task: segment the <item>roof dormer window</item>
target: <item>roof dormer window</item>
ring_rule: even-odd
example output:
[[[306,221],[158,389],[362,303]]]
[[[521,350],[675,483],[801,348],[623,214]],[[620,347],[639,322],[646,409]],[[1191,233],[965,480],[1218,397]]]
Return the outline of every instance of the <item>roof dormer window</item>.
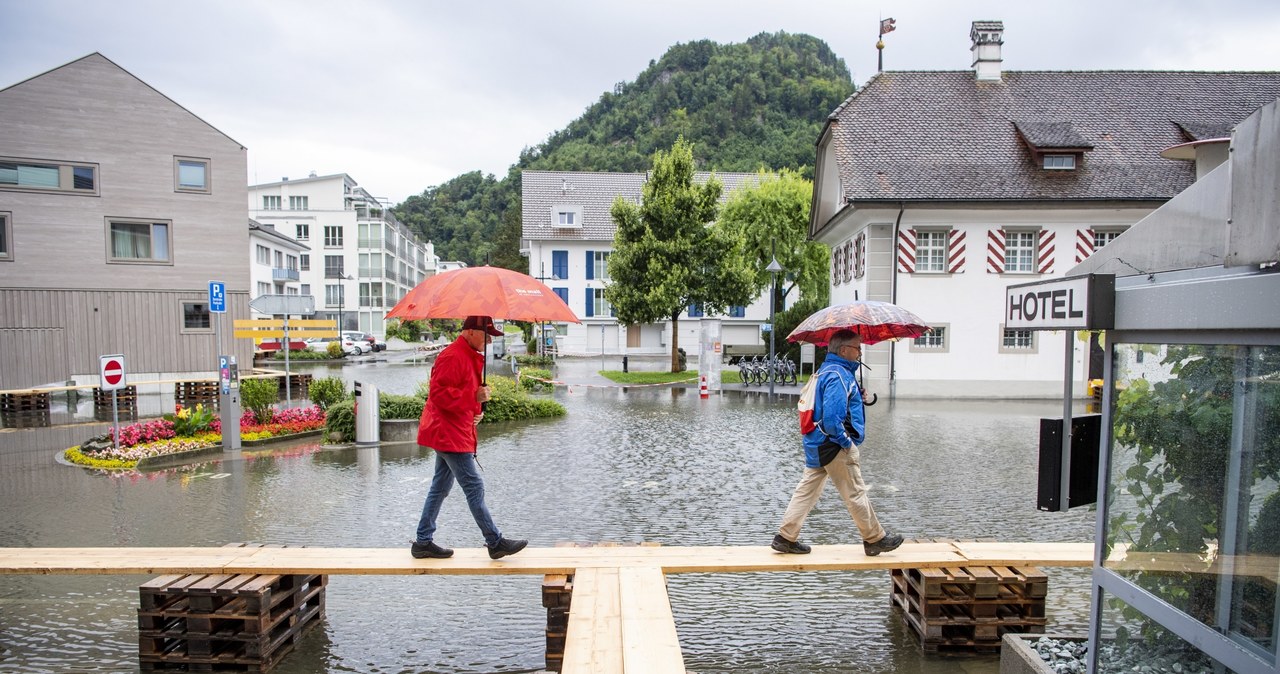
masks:
[[[1043,168],[1047,170],[1074,170],[1076,167],[1076,157],[1072,154],[1045,154],[1043,157]]]

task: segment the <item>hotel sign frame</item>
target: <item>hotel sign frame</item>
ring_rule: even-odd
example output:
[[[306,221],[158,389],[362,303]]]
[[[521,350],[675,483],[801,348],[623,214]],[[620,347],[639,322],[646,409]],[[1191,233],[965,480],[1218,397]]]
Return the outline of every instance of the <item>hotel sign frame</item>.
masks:
[[[1115,314],[1115,274],[1089,274],[1083,276],[1055,279],[1011,286],[1007,286],[1003,320],[1006,330],[1105,330],[1114,328]]]

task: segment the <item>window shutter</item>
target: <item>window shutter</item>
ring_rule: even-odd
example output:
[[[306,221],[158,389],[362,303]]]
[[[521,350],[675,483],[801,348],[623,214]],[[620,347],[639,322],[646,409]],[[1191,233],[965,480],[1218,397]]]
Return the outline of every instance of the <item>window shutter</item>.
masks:
[[[842,280],[841,268],[842,246],[837,245],[832,248],[832,255],[830,264],[832,285],[839,285]]]
[[[854,245],[854,277],[860,279],[865,275],[866,259],[865,260],[866,252],[866,233],[864,231],[855,238]]]
[[[963,273],[964,269],[965,255],[965,242],[966,232],[962,230],[953,229],[948,232],[948,256],[947,269],[949,273]]]
[[[593,303],[594,297],[593,297],[593,288],[585,288],[585,317],[594,317]]]
[[[1090,257],[1095,252],[1094,245],[1094,238],[1095,234],[1093,230],[1088,228],[1078,229],[1077,230],[1075,263],[1078,264]]]
[[[993,229],[988,231],[987,266],[988,273],[1003,273],[1005,269],[1005,232],[1001,229]]]
[[[916,262],[916,232],[912,229],[899,230],[897,260],[899,272],[908,273],[914,273]]]
[[[1038,240],[1037,271],[1042,274],[1052,273],[1053,271],[1056,246],[1055,241],[1055,232],[1051,230],[1041,230],[1038,234],[1037,238]]]
[[[843,260],[842,268],[843,280],[847,283],[852,282],[853,278],[853,263],[854,259],[853,246],[853,242],[851,238],[843,244]]]
[[[586,253],[586,271],[585,278],[588,280],[594,280],[594,252],[589,249]]]

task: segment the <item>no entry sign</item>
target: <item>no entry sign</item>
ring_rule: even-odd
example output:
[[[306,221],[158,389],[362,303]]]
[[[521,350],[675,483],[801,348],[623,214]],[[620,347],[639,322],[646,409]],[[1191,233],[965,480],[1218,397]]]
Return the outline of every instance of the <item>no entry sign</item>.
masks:
[[[125,360],[123,354],[105,355],[100,357],[100,371],[101,379],[100,390],[107,391],[122,389],[127,386],[127,380],[125,372]]]

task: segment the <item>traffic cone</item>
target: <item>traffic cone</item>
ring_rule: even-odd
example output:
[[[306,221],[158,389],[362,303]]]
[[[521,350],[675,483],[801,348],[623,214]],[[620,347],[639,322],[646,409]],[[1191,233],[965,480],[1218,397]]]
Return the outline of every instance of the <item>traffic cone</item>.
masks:
[[[700,398],[705,399],[709,397],[708,387],[707,382],[706,375],[700,375]]]

